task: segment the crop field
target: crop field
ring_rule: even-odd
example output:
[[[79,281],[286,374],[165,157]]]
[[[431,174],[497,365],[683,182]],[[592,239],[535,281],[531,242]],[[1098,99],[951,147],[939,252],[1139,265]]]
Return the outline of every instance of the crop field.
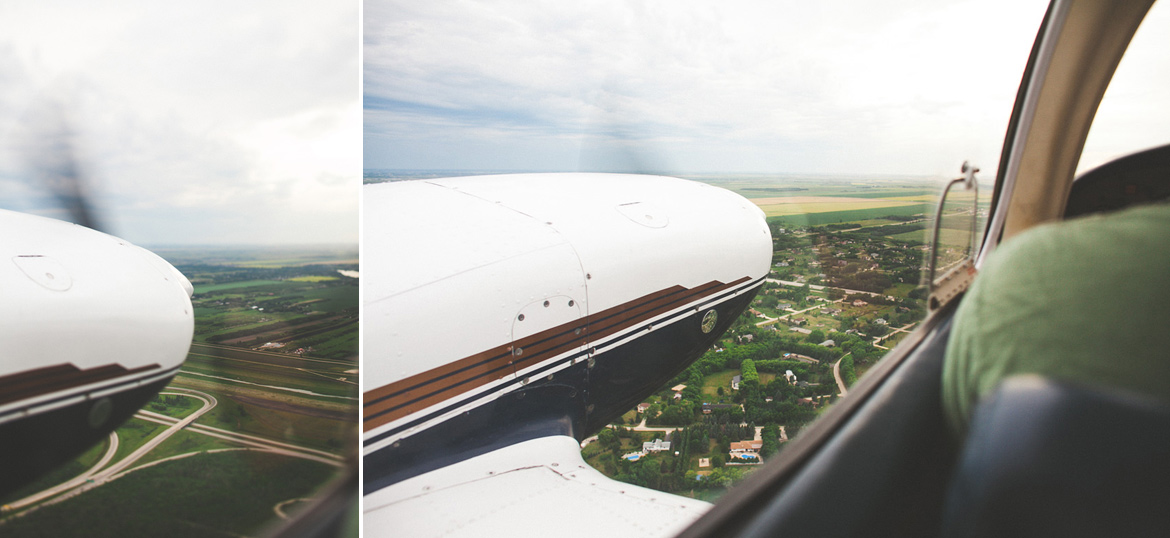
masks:
[[[941,244],[956,247],[966,247],[970,242],[970,232],[962,230],[944,228],[940,230]],[[898,240],[924,244],[928,244],[931,239],[932,230],[926,229],[921,231],[909,232],[889,236],[890,238]]]
[[[923,215],[931,209],[928,205],[911,203],[892,207],[885,207],[816,213],[809,213],[768,217],[768,223],[781,223],[791,226],[816,226],[830,224],[853,222],[882,218],[888,216],[912,216]]]
[[[253,280],[255,281],[232,282],[220,284],[215,284],[195,285],[194,290],[195,294],[200,295],[227,290],[232,290],[257,287],[265,285],[273,285],[278,286],[283,283],[279,281],[263,280]]]
[[[878,198],[861,198],[818,196],[794,196],[783,198],[759,198],[752,200],[759,207],[770,217],[805,214],[810,213],[820,213],[900,207],[914,204],[903,201],[890,201]]]

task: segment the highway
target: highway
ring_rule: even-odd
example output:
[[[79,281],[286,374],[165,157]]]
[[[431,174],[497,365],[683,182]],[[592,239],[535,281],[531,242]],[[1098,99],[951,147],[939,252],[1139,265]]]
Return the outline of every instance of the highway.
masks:
[[[110,433],[109,444],[103,456],[92,466],[83,473],[67,481],[8,504],[5,511],[11,512],[36,505],[44,506],[57,503],[114,480],[131,472],[158,464],[162,462],[192,456],[202,452],[182,454],[133,467],[136,463],[169,438],[182,429],[243,445],[250,448],[217,449],[203,452],[216,452],[224,450],[256,450],[314,461],[337,467],[343,467],[344,458],[331,453],[247,434],[239,433],[194,423],[199,418],[216,406],[218,402],[215,397],[207,393],[187,388],[170,387],[159,395],[171,395],[195,398],[203,402],[203,406],[182,419],[145,410],[138,411],[134,417],[152,422],[170,425],[167,429],[155,436],[124,458],[111,465],[120,445],[116,431]]]

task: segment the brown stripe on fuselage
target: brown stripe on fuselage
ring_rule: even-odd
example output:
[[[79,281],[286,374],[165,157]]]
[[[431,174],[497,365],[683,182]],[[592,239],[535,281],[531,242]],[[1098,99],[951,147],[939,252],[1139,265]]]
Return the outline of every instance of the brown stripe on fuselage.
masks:
[[[0,405],[43,395],[91,383],[99,382],[153,369],[161,368],[159,364],[155,364],[129,369],[119,364],[109,364],[82,370],[73,364],[61,364],[0,376]]]
[[[366,392],[363,396],[363,427],[366,431],[513,374],[517,371],[572,350],[586,346],[590,339],[596,340],[612,335],[704,296],[709,296],[750,280],[744,277],[729,283],[715,281],[690,289],[680,286],[673,286],[571,322],[554,327],[512,343],[502,345]],[[522,351],[520,355],[513,354],[516,347]]]

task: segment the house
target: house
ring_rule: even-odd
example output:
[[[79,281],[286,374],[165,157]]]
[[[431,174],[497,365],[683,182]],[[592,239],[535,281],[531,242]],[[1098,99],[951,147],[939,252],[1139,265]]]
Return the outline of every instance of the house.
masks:
[[[674,392],[680,392],[688,387],[684,384],[680,384],[671,388],[670,390]]]
[[[874,319],[874,323],[878,325],[888,325],[888,321],[882,318]]]
[[[749,343],[753,341],[754,337],[754,335],[750,334],[746,334],[739,336],[738,340],[742,343],[747,342]]]
[[[739,390],[740,383],[741,381],[741,375],[737,375],[732,378],[731,382],[731,386],[732,390]]]
[[[681,392],[676,392],[672,397],[673,400],[677,401],[681,401],[682,397]]]
[[[853,307],[854,306],[856,307],[865,306],[869,304],[865,301],[860,299],[857,299],[852,302]]]
[[[637,407],[637,412],[640,413],[644,413],[650,408],[652,404],[648,403],[640,403]]]
[[[835,341],[831,339],[829,339],[819,344],[820,346],[825,347],[835,347],[836,345]]]
[[[812,330],[798,327],[791,327],[789,331],[801,333],[806,335],[811,334]]]
[[[753,440],[749,441],[744,441],[734,442],[730,444],[730,450],[728,454],[730,458],[737,458],[758,460],[758,453],[762,446],[762,440]]]
[[[652,452],[669,451],[671,447],[671,441],[664,441],[660,439],[654,439],[652,442],[643,442],[642,452]]]
[[[791,385],[797,382],[797,376],[790,370],[786,370],[784,377]]]

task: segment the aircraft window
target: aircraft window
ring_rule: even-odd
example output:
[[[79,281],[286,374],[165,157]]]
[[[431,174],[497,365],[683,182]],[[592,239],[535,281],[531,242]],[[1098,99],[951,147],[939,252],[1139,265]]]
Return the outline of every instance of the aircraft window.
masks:
[[[1078,176],[1120,157],[1170,142],[1165,126],[1170,124],[1170,101],[1167,97],[1167,90],[1170,86],[1170,61],[1164,45],[1170,35],[1170,8],[1163,1],[1154,4],[1141,24],[1120,63],[1098,109],[1084,147],[1077,169]]]
[[[964,159],[981,167],[979,199],[963,191],[952,195],[942,221],[940,268],[952,265],[970,251],[972,218],[979,237],[986,214],[1007,122],[1046,1],[1023,3],[933,3],[907,11],[826,4],[745,3],[726,10],[711,5],[575,10],[486,9],[469,25],[449,11],[418,8],[386,25],[370,23],[387,14],[367,9],[367,73],[365,179],[367,183],[516,171],[599,171],[671,175],[710,184],[742,194],[766,214],[774,245],[769,273],[753,303],[700,359],[584,444],[583,457],[602,473],[631,482],[712,499],[777,451],[913,330],[927,314],[922,278],[937,196],[945,182],[958,176]],[[643,448],[667,434],[674,443],[668,452]],[[415,57],[381,51],[429,50]],[[994,28],[994,39],[979,33]]]
[[[707,3],[543,9],[495,6],[466,11],[419,6],[393,13],[374,5],[365,9],[365,180],[366,184],[511,172],[617,172],[678,176],[738,193],[765,215],[773,246],[758,292],[737,317],[693,307],[694,334],[729,326],[694,362],[629,409],[632,398],[617,398],[624,412],[582,445],[583,459],[610,478],[712,501],[771,457],[838,398],[920,324],[927,312],[922,277],[939,192],[967,160],[981,168],[979,192],[957,192],[950,198],[940,225],[940,268],[955,264],[971,249],[973,220],[978,240],[993,188],[1003,137],[1046,0],[1023,2],[937,2],[902,11],[866,4],[743,2],[727,7]],[[373,422],[366,460],[393,469],[393,450],[414,451],[406,442],[397,448],[388,437],[413,435]],[[586,367],[605,373],[607,344],[588,344]],[[432,187],[473,192],[476,178],[426,182]],[[648,229],[665,221],[639,211],[628,219]],[[608,276],[601,271],[584,275],[585,288],[602,288]],[[369,192],[410,192],[406,184],[368,185]],[[674,312],[637,326],[652,335]],[[683,273],[682,267],[663,265],[653,275]],[[636,386],[634,374],[621,369],[623,386]],[[487,179],[487,192],[513,180]],[[704,265],[703,251],[685,265]],[[689,288],[706,281],[673,284]]]

